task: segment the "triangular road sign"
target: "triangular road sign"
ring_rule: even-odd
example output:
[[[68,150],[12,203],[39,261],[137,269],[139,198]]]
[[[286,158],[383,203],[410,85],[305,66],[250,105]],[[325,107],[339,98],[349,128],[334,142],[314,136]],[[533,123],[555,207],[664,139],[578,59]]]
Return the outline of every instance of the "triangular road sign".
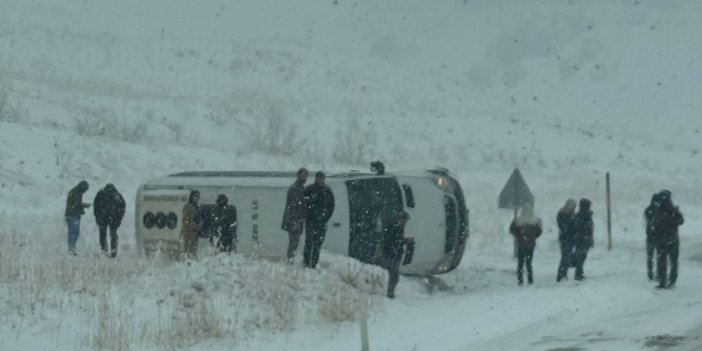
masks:
[[[530,192],[529,188],[517,167],[513,172],[499,196],[498,203],[498,208],[512,209],[516,209],[527,203],[534,204],[534,195]]]

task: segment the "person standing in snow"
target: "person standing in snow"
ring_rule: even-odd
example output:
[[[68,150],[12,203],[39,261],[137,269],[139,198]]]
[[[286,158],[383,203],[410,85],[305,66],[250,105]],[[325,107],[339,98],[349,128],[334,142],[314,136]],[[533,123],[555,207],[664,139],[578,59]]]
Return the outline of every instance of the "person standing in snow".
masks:
[[[85,208],[89,208],[91,204],[83,203],[82,196],[90,188],[87,182],[83,180],[70,190],[67,197],[67,203],[65,211],[65,219],[67,223],[68,231],[68,249],[71,254],[76,255],[76,244],[80,234],[80,222],[81,216],[85,214]]]
[[[196,190],[192,190],[189,196],[189,201],[183,208],[182,213],[182,217],[181,240],[183,244],[183,254],[185,258],[192,259],[197,258],[197,246],[199,233],[202,228],[202,220],[198,203],[200,198],[200,192]]]
[[[219,251],[229,254],[236,252],[237,230],[237,214],[236,207],[232,205],[228,205],[228,198],[223,194],[219,194],[216,201],[216,205],[213,210],[214,223],[215,231],[219,239],[217,245]]]
[[[591,200],[582,197],[579,202],[579,208],[574,220],[574,241],[576,270],[574,279],[579,281],[585,279],[584,272],[584,265],[589,249],[593,247],[594,243],[594,239],[593,234],[594,230],[594,226],[592,218],[593,213],[591,209]]]
[[[533,273],[532,262],[536,240],[542,233],[542,224],[541,220],[535,216],[532,204],[528,203],[522,206],[519,214],[512,222],[510,226],[510,234],[515,238],[517,245],[517,257],[518,261],[517,272],[518,284],[523,285],[523,269],[526,264],[528,285],[533,283]]]
[[[672,200],[670,191],[664,190],[659,192],[660,206],[659,210],[654,213],[653,226],[654,224],[653,235],[656,243],[657,261],[657,277],[659,281],[658,288],[670,288],[674,286],[676,282],[678,274],[679,238],[679,234],[678,227],[684,223],[684,218],[678,207],[674,206]],[[668,260],[670,260],[670,273],[668,276],[667,265]]]
[[[109,253],[110,257],[116,257],[118,245],[118,237],[117,230],[120,225],[124,215],[126,206],[125,202],[122,196],[112,183],[108,184],[96,194],[94,201],[94,214],[99,230],[99,239],[101,247],[103,253],[108,254],[108,247],[106,238],[107,234],[107,229],[109,226],[110,236],[110,240]]]
[[[295,182],[290,185],[287,192],[285,207],[282,222],[281,229],[288,232],[289,238],[289,245],[287,251],[287,257],[288,263],[293,264],[295,253],[298,247],[300,239],[302,235],[305,219],[306,204],[304,198],[305,183],[308,177],[308,170],[304,168],[300,168],[297,172]]]
[[[574,225],[573,227],[575,213],[576,203],[575,199],[568,199],[563,207],[557,212],[557,223],[559,231],[558,241],[559,241],[561,252],[561,257],[557,273],[557,282],[560,282],[563,278],[567,277],[567,272],[570,265],[574,245],[573,241],[574,235]]]
[[[654,220],[656,215],[660,210],[660,195],[657,193],[652,196],[650,205],[645,208],[644,217],[646,226],[645,231],[646,235],[647,275],[649,280],[656,280],[653,271],[653,265],[655,254],[655,250],[656,244],[654,238],[655,225]]]
[[[404,231],[406,225],[410,217],[407,212],[403,211],[397,215],[396,219],[392,225],[384,231],[383,246],[384,265],[388,272],[388,282],[387,297],[391,299],[395,298],[395,289],[399,281],[399,271],[404,250],[404,246],[413,240],[412,238],[405,238]]]
[[[324,241],[327,229],[327,224],[333,213],[335,205],[332,191],[325,183],[326,175],[321,171],[316,173],[315,178],[315,183],[305,188],[303,194],[306,207],[305,244],[304,242],[303,263],[306,268],[316,268],[319,258],[321,247]]]

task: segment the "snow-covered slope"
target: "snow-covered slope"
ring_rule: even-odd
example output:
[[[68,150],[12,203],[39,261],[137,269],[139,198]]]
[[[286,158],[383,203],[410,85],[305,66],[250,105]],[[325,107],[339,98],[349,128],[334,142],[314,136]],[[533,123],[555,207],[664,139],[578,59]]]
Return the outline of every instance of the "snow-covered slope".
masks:
[[[313,311],[289,324],[254,323],[249,319],[226,319],[241,307],[224,306],[230,293],[244,294],[245,305],[273,301],[251,292],[271,286],[258,282],[249,291],[226,285],[227,292],[210,287],[223,277],[217,265],[254,271],[242,273],[250,279],[263,269],[271,281],[287,273],[275,263],[209,258],[190,267],[142,261],[134,250],[131,217],[123,224],[117,272],[97,256],[96,228],[88,216],[83,222],[79,261],[64,258],[65,223],[61,220],[66,192],[82,178],[91,183],[88,199],[107,182],[114,182],[128,200],[143,180],[175,171],[194,169],[294,169],[302,165],[333,170],[366,168],[369,160],[382,158],[391,170],[444,165],[458,174],[469,202],[472,234],[463,264],[444,278],[454,290],[429,295],[419,282],[407,278],[400,284],[399,301],[385,302],[377,291],[371,291],[373,340],[380,349],[435,349],[436,342],[448,349],[531,349],[564,347],[638,349],[649,336],[667,333],[686,336],[684,347],[695,345],[690,338],[702,323],[698,310],[702,251],[701,226],[702,46],[698,45],[702,3],[695,1],[611,1],[526,3],[521,1],[328,1],[284,2],[265,0],[142,1],[4,0],[0,16],[0,286],[2,321],[0,336],[9,349],[90,349],[104,345],[100,340],[126,340],[130,349],[170,347],[263,349],[357,347],[355,325],[330,323],[324,314],[303,303],[300,308]],[[642,212],[652,192],[668,188],[684,211],[681,281],[677,290],[658,294],[643,281]],[[538,210],[548,225],[536,253],[537,284],[534,289],[514,289],[509,239],[505,232],[510,214],[494,208],[497,195],[515,165],[521,169],[536,196]],[[586,196],[595,201],[597,241],[589,270],[593,279],[584,284],[551,284],[557,258],[553,215],[565,198]],[[217,329],[184,337],[181,344],[166,344],[159,338],[178,329],[166,319],[187,320],[176,307],[189,301],[177,298],[200,282],[216,307]],[[340,258],[326,257],[327,269],[317,278],[301,271],[297,299],[334,296],[349,281],[335,279],[363,269]],[[615,250],[605,251],[604,172],[612,172]],[[121,334],[94,336],[110,329],[102,324],[117,323]],[[90,277],[104,274],[115,278],[113,285],[99,278],[94,288]],[[645,314],[654,320],[624,329]],[[285,333],[259,341],[264,335],[283,328]],[[661,328],[654,321],[678,317]],[[39,242],[47,246],[37,253],[30,246]],[[142,332],[141,324],[163,324]],[[356,286],[350,290],[361,295],[370,291]],[[152,290],[175,291],[169,298]],[[275,310],[252,308],[262,316]],[[241,328],[248,337],[230,335]],[[87,281],[72,277],[84,273]]]

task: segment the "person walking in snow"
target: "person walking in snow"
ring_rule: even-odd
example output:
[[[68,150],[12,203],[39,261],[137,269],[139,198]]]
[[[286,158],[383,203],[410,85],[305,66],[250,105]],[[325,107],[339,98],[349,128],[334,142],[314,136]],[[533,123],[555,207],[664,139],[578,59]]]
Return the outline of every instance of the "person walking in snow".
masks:
[[[232,205],[228,205],[228,200],[227,196],[223,194],[219,194],[216,201],[216,205],[213,210],[214,226],[218,238],[217,246],[220,252],[224,252],[230,254],[236,252],[237,232],[237,214],[236,207]]]
[[[289,187],[287,193],[285,207],[282,222],[281,229],[288,232],[289,239],[289,243],[287,251],[287,257],[288,263],[293,264],[295,253],[298,247],[303,231],[305,219],[306,206],[304,196],[305,184],[308,177],[308,170],[304,168],[300,168],[297,172],[295,181]]]
[[[561,253],[561,257],[557,273],[557,282],[560,282],[562,279],[567,277],[567,272],[572,260],[574,241],[574,222],[576,203],[575,199],[568,199],[563,207],[557,212],[557,223],[559,231],[558,241],[559,241]]]
[[[89,186],[87,182],[83,180],[70,190],[67,197],[67,203],[65,211],[65,219],[67,223],[68,231],[68,249],[71,254],[76,255],[76,244],[80,234],[80,224],[81,216],[85,214],[85,209],[90,207],[91,205],[87,203],[83,203],[82,197],[89,188]]]
[[[592,218],[593,213],[591,209],[591,200],[582,197],[579,202],[579,208],[574,220],[574,241],[576,270],[574,279],[579,281],[585,279],[584,270],[584,265],[589,249],[593,247],[594,243],[594,239],[593,234],[594,230],[594,226]]]
[[[407,212],[402,211],[388,228],[384,230],[383,245],[383,251],[384,265],[388,272],[388,280],[387,297],[393,299],[395,296],[395,289],[399,281],[399,271],[404,250],[405,245],[413,240],[413,238],[405,238],[404,231],[406,225],[410,217]]]
[[[520,213],[512,222],[510,226],[510,233],[516,241],[517,245],[517,257],[518,261],[517,272],[518,285],[523,285],[523,271],[526,265],[528,285],[533,283],[533,274],[532,261],[537,238],[542,234],[542,220],[535,216],[533,208],[533,204],[527,203],[520,208]]]
[[[315,178],[315,183],[305,188],[303,194],[306,207],[305,241],[303,255],[303,263],[306,268],[316,268],[319,258],[321,247],[324,241],[327,229],[327,224],[333,213],[335,207],[333,194],[331,190],[325,183],[326,175],[321,171],[316,173]]]
[[[122,196],[117,190],[112,183],[108,184],[96,194],[93,204],[94,215],[99,229],[99,239],[102,252],[108,254],[108,248],[110,257],[116,257],[118,246],[118,237],[117,230],[121,224],[125,212],[126,206],[125,202]],[[110,244],[108,247],[106,238],[108,226],[110,234]]]
[[[659,210],[654,212],[653,227],[653,236],[656,244],[657,260],[657,276],[659,283],[658,288],[670,288],[674,286],[676,282],[678,274],[679,238],[679,231],[678,227],[684,223],[684,218],[679,208],[673,205],[671,192],[664,190],[659,192],[660,206]],[[668,276],[667,264],[670,259],[670,271]]]
[[[199,233],[202,228],[202,220],[198,203],[200,198],[200,192],[196,190],[192,190],[190,194],[188,203],[183,207],[182,214],[181,240],[183,245],[183,254],[185,258],[192,259],[197,258],[197,248]]]
[[[646,240],[646,256],[647,276],[649,280],[656,280],[653,271],[653,265],[654,261],[656,244],[654,238],[655,225],[654,220],[656,215],[660,210],[660,194],[656,193],[652,197],[650,205],[646,207],[644,213]]]

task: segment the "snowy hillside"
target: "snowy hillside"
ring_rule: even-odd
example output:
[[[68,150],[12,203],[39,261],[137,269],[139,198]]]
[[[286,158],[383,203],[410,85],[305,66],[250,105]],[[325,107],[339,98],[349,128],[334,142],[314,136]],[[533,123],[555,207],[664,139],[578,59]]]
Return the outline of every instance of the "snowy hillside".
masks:
[[[358,349],[357,305],[370,300],[372,350],[608,349],[619,350],[659,347],[654,336],[670,334],[680,349],[700,348],[702,259],[702,47],[698,43],[702,3],[693,0],[645,1],[540,2],[467,0],[423,1],[318,0],[297,3],[266,0],[141,1],[3,0],[0,12],[0,322],[0,350],[76,349]],[[323,256],[321,272],[304,272],[257,259],[209,257],[190,266],[140,259],[133,245],[133,198],[138,185],[151,178],[181,170],[293,170],[300,166],[333,170],[365,169],[370,159],[383,159],[390,171],[445,166],[460,177],[471,211],[471,236],[461,267],[441,277],[453,289],[429,293],[418,279],[402,278],[395,302],[383,299],[384,272],[339,257]],[[90,215],[83,220],[78,259],[65,257],[64,196],[82,178],[90,183],[87,201],[106,183],[113,182],[128,200],[128,214],[120,234],[120,256],[115,263],[98,257],[97,229]],[[645,281],[642,212],[652,193],[666,187],[687,217],[682,229],[681,275],[677,290],[657,292]],[[512,169],[519,166],[536,197],[537,211],[547,225],[535,255],[536,285],[529,289],[516,288],[508,227],[511,213],[496,209],[496,197]],[[597,242],[587,265],[590,277],[586,283],[554,283],[558,254],[554,214],[567,197],[593,199]],[[610,171],[613,179],[614,251],[606,251],[604,177]],[[201,327],[184,332],[183,323]]]

